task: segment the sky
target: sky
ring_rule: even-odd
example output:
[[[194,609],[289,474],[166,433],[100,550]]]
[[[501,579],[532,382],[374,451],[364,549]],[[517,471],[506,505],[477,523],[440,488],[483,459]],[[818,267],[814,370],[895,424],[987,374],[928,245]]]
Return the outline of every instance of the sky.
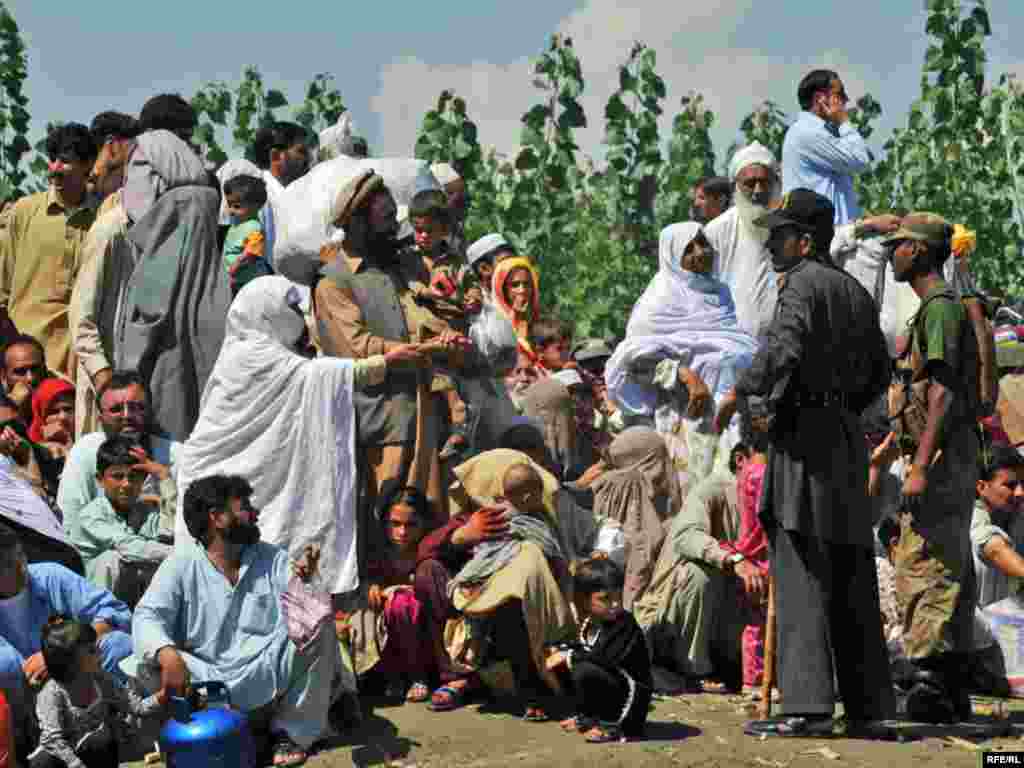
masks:
[[[433,2],[362,3],[315,0],[278,4],[279,10],[267,13],[270,2],[107,0],[100,4],[78,4],[68,0],[5,0],[23,35],[29,56],[27,91],[35,141],[48,120],[89,122],[96,113],[110,109],[136,114],[150,95],[171,91],[190,97],[205,81],[237,82],[245,65],[257,65],[268,86],[282,89],[293,104],[301,101],[306,82],[316,73],[332,73],[355,122],[376,156],[410,156],[422,116],[446,87],[465,97],[482,144],[512,153],[518,142],[520,116],[538,100],[530,65],[556,31],[571,36],[582,64],[586,90],[581,100],[591,123],[579,136],[583,151],[600,157],[604,105],[618,83],[617,70],[637,40],[657,51],[659,72],[666,81],[665,132],[682,96],[697,89],[718,118],[713,136],[720,158],[737,135],[740,120],[757,104],[769,98],[788,111],[796,111],[796,82],[809,70],[822,65],[839,71],[853,100],[868,92],[881,102],[884,114],[870,143],[879,149],[893,128],[904,125],[908,106],[919,94],[921,65],[927,44],[924,34],[925,0],[621,0],[437,0]],[[991,75],[1014,71],[1024,77],[1024,34],[1024,1],[988,0],[994,33],[988,45]]]

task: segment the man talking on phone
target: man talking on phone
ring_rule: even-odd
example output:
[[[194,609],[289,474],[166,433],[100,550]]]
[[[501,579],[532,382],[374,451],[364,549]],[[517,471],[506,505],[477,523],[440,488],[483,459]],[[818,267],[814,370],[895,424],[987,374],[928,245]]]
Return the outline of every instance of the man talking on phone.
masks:
[[[835,225],[839,226],[859,218],[861,211],[853,185],[853,175],[865,171],[874,159],[864,139],[850,121],[847,106],[849,100],[843,82],[833,70],[813,70],[804,77],[798,88],[798,98],[802,111],[786,133],[782,156],[782,193],[786,194],[797,187],[811,189],[829,200],[835,209]]]

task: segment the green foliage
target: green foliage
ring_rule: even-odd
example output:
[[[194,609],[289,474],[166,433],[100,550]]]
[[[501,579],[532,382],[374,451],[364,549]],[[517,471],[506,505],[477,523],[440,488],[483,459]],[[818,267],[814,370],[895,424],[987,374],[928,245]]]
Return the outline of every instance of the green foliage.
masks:
[[[295,109],[295,121],[307,129],[311,135],[316,135],[322,130],[334,125],[347,110],[340,92],[335,86],[334,76],[326,73],[322,73],[315,76],[307,86],[304,102]]]
[[[477,135],[477,126],[468,116],[465,101],[450,91],[446,90],[441,93],[436,108],[425,113],[415,147],[416,157],[433,163],[448,162],[469,185],[474,181],[483,158]]]
[[[790,121],[785,112],[772,101],[766,100],[751,113],[744,118],[740,127],[745,139],[743,145],[733,143],[727,154],[727,160],[731,159],[732,155],[743,146],[756,142],[760,143],[771,150],[777,160],[781,160],[784,138]]]
[[[228,160],[228,154],[219,141],[225,132],[230,129],[233,148],[242,150],[248,159],[255,161],[251,154],[253,138],[260,129],[282,118],[279,112],[289,105],[288,99],[282,91],[266,86],[262,75],[255,66],[245,67],[241,82],[233,88],[222,82],[208,82],[193,97],[191,101],[200,123],[193,138],[208,162],[217,168]],[[334,86],[334,77],[328,74],[317,74],[306,88],[304,101],[294,109],[294,120],[308,130],[311,144],[315,142],[319,131],[335,123],[346,110],[341,94]]]
[[[585,176],[577,164],[576,129],[586,126],[586,118],[578,100],[584,88],[580,64],[570,39],[555,35],[549,47],[534,63],[534,86],[545,95],[543,101],[530,108],[522,117],[521,149],[511,163],[492,153],[484,157],[479,175],[468,184],[473,206],[466,230],[470,235],[490,231],[503,232],[521,252],[532,256],[545,269],[541,287],[550,305],[558,302],[550,286],[562,286],[573,269],[572,263],[580,221],[578,214],[578,198],[582,196]]]
[[[27,110],[28,100],[22,91],[27,75],[27,56],[17,23],[4,5],[0,2],[0,199],[24,193],[27,175],[21,164],[22,159],[32,148],[28,140],[28,127],[30,116]]]
[[[663,226],[688,219],[692,201],[691,190],[699,179],[715,174],[715,154],[710,134],[715,118],[714,114],[704,106],[703,97],[699,92],[692,92],[681,100],[681,110],[674,118],[668,146],[667,160],[659,169],[658,192],[655,202],[657,220]]]
[[[197,114],[198,126],[193,136],[194,142],[199,146],[206,161],[217,168],[227,161],[228,157],[218,140],[218,135],[227,125],[232,111],[233,93],[225,83],[219,82],[206,83],[193,97],[191,103]]]
[[[906,127],[896,131],[885,145],[886,154],[870,174],[858,180],[865,206],[883,211],[894,206],[935,212],[978,232],[978,250],[972,260],[972,269],[983,287],[993,292],[1024,293],[1024,266],[1020,259],[1022,229],[1020,218],[1022,156],[1020,138],[1024,122],[1024,100],[1019,89],[1004,77],[995,88],[985,89],[985,39],[992,33],[986,2],[979,0],[963,3],[958,0],[929,0],[926,27],[929,43],[925,56],[920,98],[911,106]]]

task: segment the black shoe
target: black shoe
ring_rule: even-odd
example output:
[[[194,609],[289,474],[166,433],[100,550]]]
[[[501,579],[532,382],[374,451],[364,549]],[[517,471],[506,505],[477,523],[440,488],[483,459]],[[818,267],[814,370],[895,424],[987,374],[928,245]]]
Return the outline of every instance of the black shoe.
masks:
[[[952,724],[959,721],[954,700],[943,690],[926,682],[918,682],[911,689],[898,699],[897,708],[898,715],[909,721],[934,724]]]
[[[745,734],[755,736],[767,736],[797,738],[826,738],[834,735],[834,720],[831,716],[815,717],[791,716],[782,716],[763,720],[756,720],[747,722],[742,730]]]
[[[875,720],[848,720],[845,725],[844,734],[846,738],[869,740],[897,740],[897,735],[887,722]]]

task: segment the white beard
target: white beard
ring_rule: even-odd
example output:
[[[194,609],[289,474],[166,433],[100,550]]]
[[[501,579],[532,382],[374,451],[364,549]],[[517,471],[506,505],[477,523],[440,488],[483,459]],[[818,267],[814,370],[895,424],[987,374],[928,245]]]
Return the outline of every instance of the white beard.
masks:
[[[753,224],[756,220],[770,211],[768,206],[753,203],[741,187],[737,185],[735,189],[734,201],[741,226],[745,234],[762,246],[766,243],[770,235],[770,230]]]

